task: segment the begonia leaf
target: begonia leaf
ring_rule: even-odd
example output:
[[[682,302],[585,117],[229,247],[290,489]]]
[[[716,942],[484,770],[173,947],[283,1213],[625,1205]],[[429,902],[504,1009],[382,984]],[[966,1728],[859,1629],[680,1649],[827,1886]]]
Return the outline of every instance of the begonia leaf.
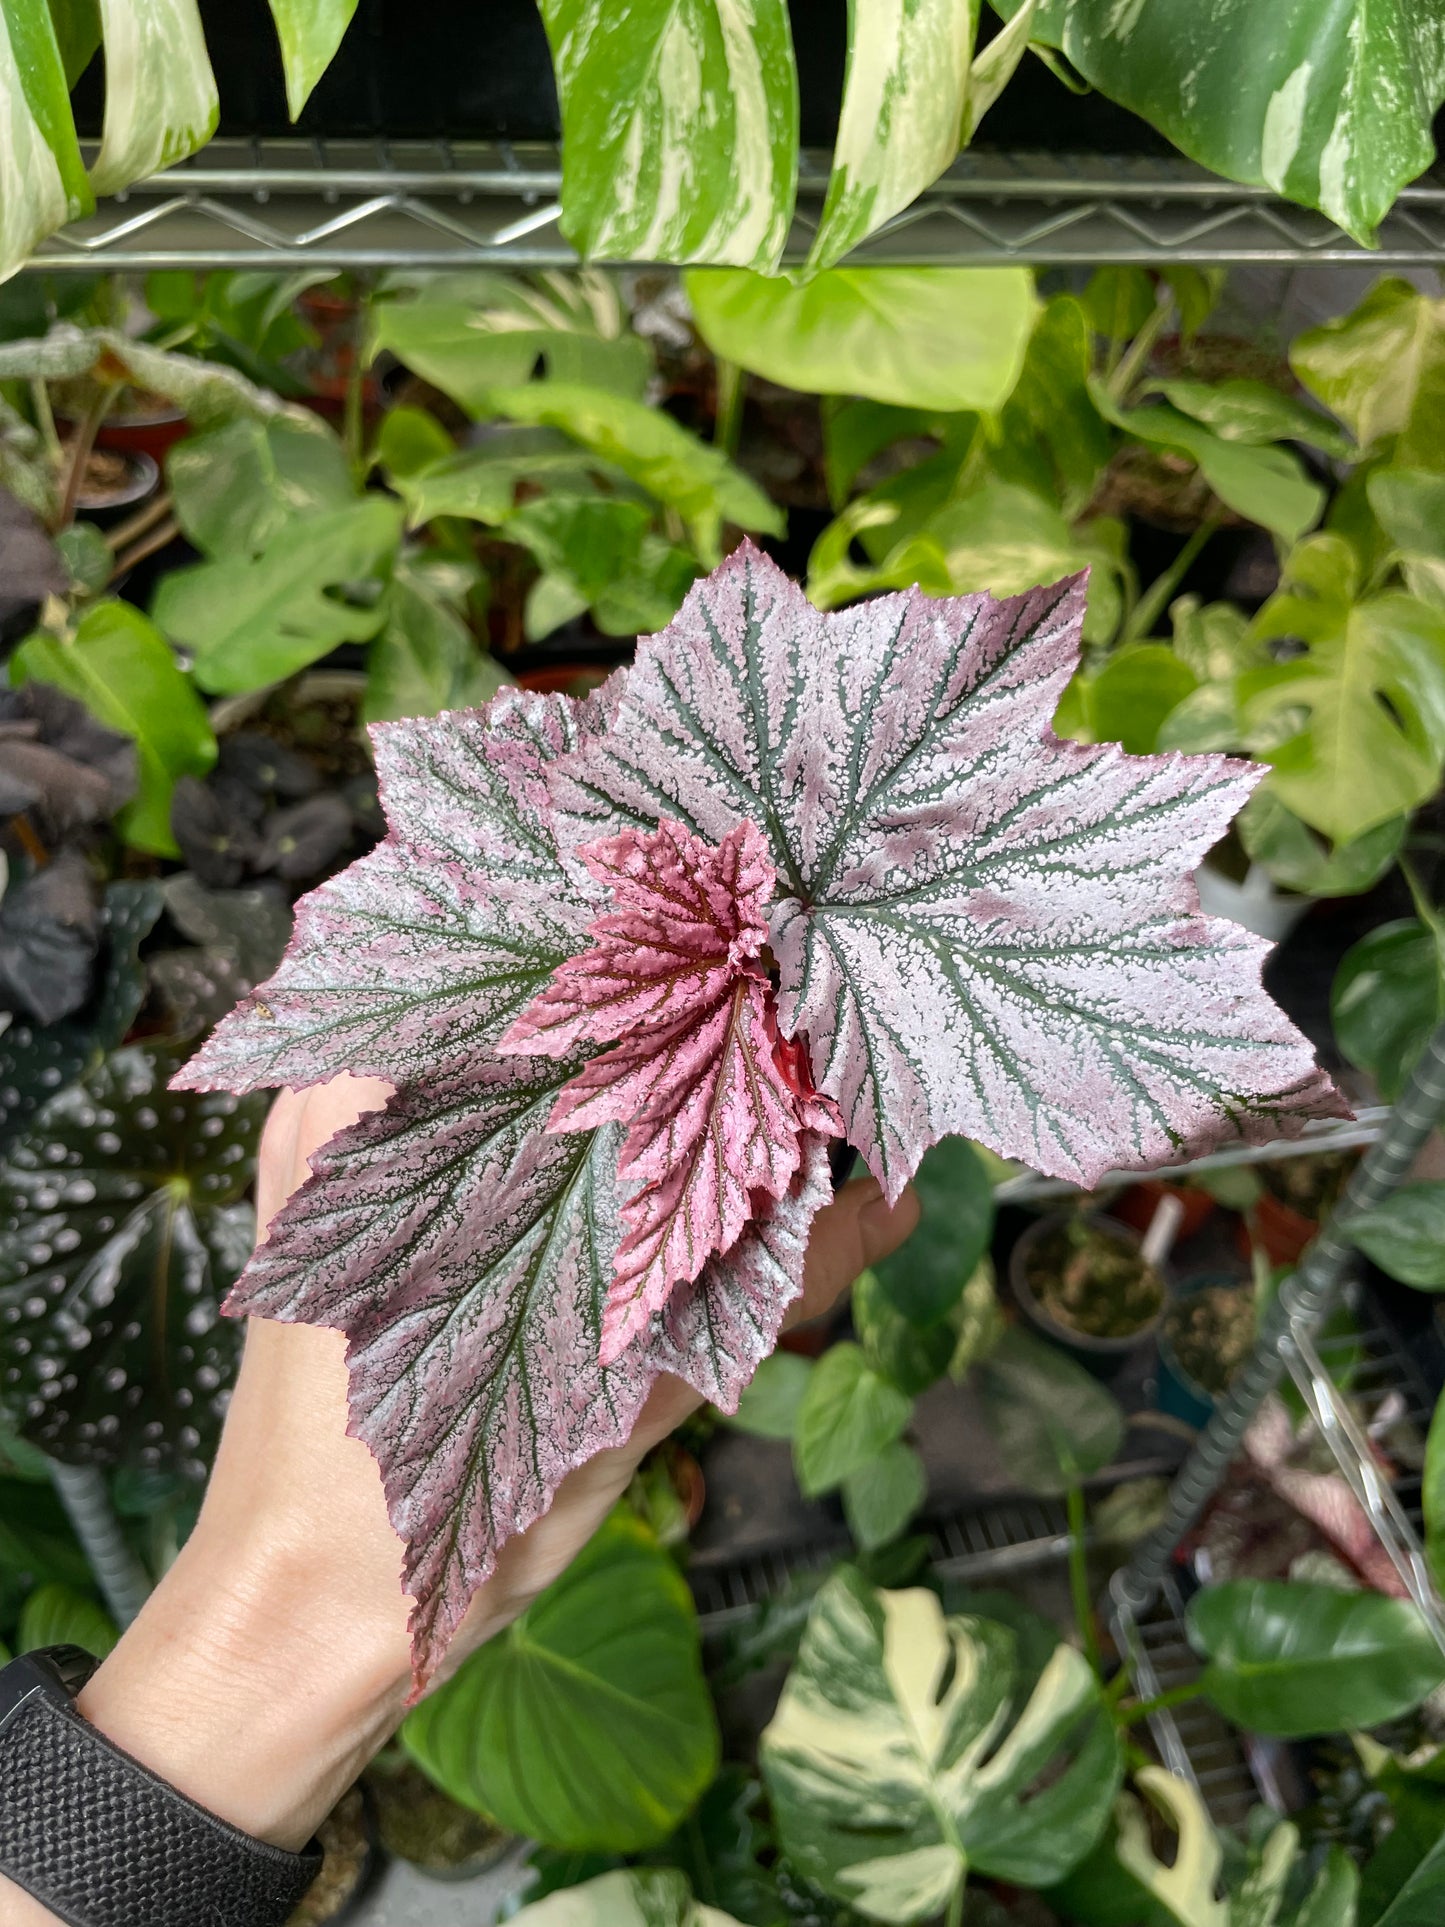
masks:
[[[566,1472],[627,1435],[657,1374],[673,1372],[729,1412],[800,1291],[810,1221],[830,1192],[826,1144],[836,1116],[895,1194],[929,1143],[958,1131],[1068,1177],[1294,1130],[1340,1101],[1258,982],[1263,945],[1231,924],[1201,918],[1189,873],[1248,792],[1256,771],[1219,757],[1136,757],[1055,740],[1047,722],[1078,658],[1079,580],[1010,599],[897,596],[826,618],[748,547],[691,594],[679,619],[583,705],[506,689],[484,710],[378,726],[376,766],[389,833],[377,848],[304,899],[283,965],[221,1025],[180,1079],[185,1088],[307,1087],[345,1071],[387,1080],[395,1094],[324,1147],[233,1294],[231,1310],[340,1328],[347,1333],[353,1429],[375,1453],[405,1557],[418,1681],[426,1680],[505,1540],[543,1513]],[[667,1025],[691,1024],[713,996],[748,1010],[754,1071],[792,1121],[741,1215],[716,1184],[687,1258],[670,1260],[625,1340],[603,1331],[631,1209],[644,1191],[684,1181],[692,1140],[676,1121],[706,1101],[718,1051],[695,1050],[696,1079],[669,1082],[647,951],[672,944],[692,985]],[[707,942],[628,897],[635,871],[671,843],[674,885],[725,884]]]
[[[670,628],[641,642],[609,728],[567,757],[555,780],[578,839],[670,816],[712,840],[746,817],[765,829],[780,882],[771,917],[782,1030],[807,1034],[817,1086],[840,1105],[849,1137],[895,1197],[929,1144],[950,1132],[972,1137],[1043,1172],[1091,1184],[1110,1167],[1160,1163],[1222,1143],[1297,1134],[1309,1116],[1340,1115],[1343,1105],[1299,1034],[1261,990],[1259,972],[1268,945],[1231,922],[1201,917],[1191,872],[1260,779],[1257,768],[1220,756],[1139,756],[1055,739],[1048,722],[1078,659],[1083,577],[998,601],[985,594],[935,600],[913,591],[824,616],[758,551],[746,545],[692,592]]]
[[[770,983],[758,960],[769,934],[766,912],[776,878],[760,830],[744,821],[714,848],[666,819],[651,836],[634,831],[584,847],[581,854],[598,883],[611,889],[615,907],[591,922],[592,946],[559,966],[545,990],[509,1029],[499,1049],[555,1057],[584,1042],[613,1044],[570,1079],[554,1104],[549,1129],[592,1129],[609,1122],[625,1124],[618,1170],[635,1185],[622,1209],[623,1237],[603,1325],[602,1362],[612,1363],[679,1283],[694,1280],[712,1254],[730,1249],[758,1208],[758,1197],[781,1198],[799,1166],[801,1130],[837,1131],[836,1112],[792,1088],[779,1057]]]
[[[562,752],[611,715],[607,693],[580,705],[508,690],[486,711],[386,726],[376,731],[378,771],[391,834],[374,852],[300,902],[293,944],[278,973],[221,1025],[181,1078],[186,1087],[306,1086],[348,1069],[391,1080],[398,1092],[313,1158],[314,1177],[290,1200],[233,1296],[232,1310],[341,1328],[348,1334],[353,1426],[379,1460],[394,1526],[407,1544],[405,1583],[417,1602],[412,1624],[418,1677],[431,1673],[504,1540],[542,1514],[565,1473],[628,1434],[658,1373],[673,1371],[730,1411],[800,1289],[808,1225],[831,1191],[824,1139],[809,1133],[794,1182],[728,1253],[672,1297],[614,1369],[601,1363],[602,1319],[621,1237],[617,1128],[547,1132],[557,1095],[585,1061],[585,1046],[559,1058],[500,1057],[492,1047],[565,959],[581,951],[606,895],[582,862],[558,845],[546,799],[547,772]]]

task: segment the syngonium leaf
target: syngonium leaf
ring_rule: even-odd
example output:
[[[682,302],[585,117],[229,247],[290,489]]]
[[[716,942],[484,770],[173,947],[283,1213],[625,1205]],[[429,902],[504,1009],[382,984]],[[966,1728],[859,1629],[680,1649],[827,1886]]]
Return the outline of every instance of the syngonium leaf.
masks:
[[[1220,757],[1142,757],[1054,740],[1047,723],[1077,660],[1083,583],[1077,578],[1000,602],[984,594],[935,602],[913,591],[825,617],[757,551],[745,546],[691,594],[673,625],[641,643],[609,728],[564,759],[554,778],[579,838],[670,815],[714,841],[745,817],[765,830],[780,879],[771,917],[782,1031],[807,1035],[816,1086],[840,1105],[849,1137],[895,1197],[930,1143],[957,1132],[1048,1172],[1092,1183],[1111,1165],[1147,1165],[1232,1137],[1251,1141],[1299,1131],[1307,1115],[1340,1114],[1340,1102],[1299,1036],[1258,987],[1264,944],[1230,923],[1201,918],[1190,872],[1259,779],[1255,769]]]
[[[665,818],[653,835],[633,831],[583,847],[581,854],[595,880],[611,890],[615,906],[588,926],[594,945],[560,964],[544,990],[500,1039],[500,1052],[566,1058],[583,1042],[611,1044],[565,1084],[553,1106],[549,1130],[590,1131],[610,1122],[625,1126],[618,1172],[636,1183],[622,1209],[623,1235],[603,1322],[602,1363],[612,1364],[679,1284],[693,1281],[711,1256],[732,1248],[763,1197],[782,1198],[800,1165],[802,1132],[836,1133],[837,1111],[814,1097],[805,1074],[777,1032],[770,982],[758,959],[768,935],[766,911],[776,877],[760,831],[745,821],[715,849]]]
[[[602,1318],[621,1236],[617,1129],[547,1133],[557,1095],[583,1065],[585,1046],[558,1060],[499,1056],[491,1046],[573,954],[606,900],[582,863],[560,847],[546,797],[547,772],[560,753],[608,720],[609,697],[582,704],[506,691],[486,711],[380,727],[375,736],[389,838],[299,905],[296,940],[279,973],[227,1021],[183,1075],[189,1087],[308,1086],[346,1068],[392,1081],[397,1096],[336,1138],[313,1162],[314,1176],[292,1199],[234,1295],[235,1309],[342,1328],[348,1334],[353,1426],[379,1459],[394,1525],[405,1541],[418,1675],[430,1673],[504,1540],[541,1514],[566,1471],[626,1437],[658,1372],[673,1371],[730,1411],[799,1289],[808,1225],[831,1189],[822,1138],[809,1134],[795,1181],[728,1254],[673,1294],[642,1337],[609,1368],[600,1361]]]
[[[378,727],[377,763],[388,838],[300,905],[296,936],[279,972],[223,1023],[181,1079],[186,1088],[306,1087],[344,1071],[390,1081],[396,1093],[323,1149],[234,1295],[234,1309],[341,1328],[348,1334],[353,1428],[375,1452],[406,1557],[418,1675],[430,1672],[504,1540],[543,1512],[566,1471],[627,1434],[649,1386],[666,1369],[730,1411],[799,1291],[809,1223],[829,1191],[824,1137],[801,1115],[800,1167],[781,1197],[760,1192],[736,1245],[684,1280],[612,1365],[601,1362],[603,1313],[622,1238],[618,1124],[549,1132],[558,1098],[597,1048],[585,1031],[555,1060],[501,1055],[498,1041],[588,940],[608,900],[580,851],[633,830],[642,850],[669,817],[717,851],[756,825],[778,877],[768,915],[785,1083],[802,1094],[807,1063],[894,1195],[930,1141],[959,1130],[1067,1176],[1297,1129],[1340,1101],[1257,983],[1263,946],[1233,925],[1200,920],[1189,873],[1245,794],[1255,772],[1218,758],[1128,758],[1117,750],[1055,743],[1046,722],[1076,661],[1080,586],[933,605],[915,593],[825,619],[749,547],[692,594],[679,620],[586,705],[504,691],[486,710]]]
[[[762,1738],[761,1758],[785,1852],[807,1878],[877,1921],[907,1923],[940,1915],[970,1870],[1033,1887],[1059,1880],[1090,1849],[1107,1823],[1121,1775],[1120,1748],[1087,1664],[1074,1649],[1060,1643],[1034,1683],[1026,1678],[1014,1632],[998,1622],[970,1615],[945,1617],[936,1595],[923,1589],[877,1593],[856,1573],[844,1568],[820,1592],[777,1712]]]

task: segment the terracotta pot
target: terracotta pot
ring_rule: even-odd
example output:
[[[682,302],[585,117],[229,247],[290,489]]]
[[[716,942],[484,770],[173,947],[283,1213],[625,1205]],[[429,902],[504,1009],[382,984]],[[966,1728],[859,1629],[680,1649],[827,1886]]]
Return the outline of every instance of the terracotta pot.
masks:
[[[1186,1239],[1196,1233],[1216,1210],[1216,1200],[1202,1190],[1148,1178],[1132,1185],[1110,1203],[1110,1214],[1141,1234],[1146,1233],[1161,1201],[1167,1196],[1178,1198],[1183,1210],[1176,1234],[1178,1240]]]
[[[1278,1266],[1296,1264],[1318,1232],[1319,1224],[1265,1192],[1237,1226],[1236,1244],[1243,1258],[1248,1262],[1252,1243],[1263,1249],[1272,1264]]]
[[[668,1471],[673,1488],[682,1507],[689,1533],[695,1528],[704,1508],[706,1496],[705,1474],[696,1457],[684,1447],[669,1441],[668,1458]]]
[[[94,448],[124,454],[141,454],[161,465],[170,446],[190,432],[191,423],[179,408],[155,398],[150,405],[140,407],[134,413],[122,412],[107,415],[95,432]],[[58,413],[56,419],[62,438],[68,440],[78,431],[79,425],[70,415]]]
[[[517,678],[518,686],[537,693],[585,694],[605,681],[611,671],[600,664],[571,661],[520,672]]]
[[[163,411],[105,419],[97,433],[95,442],[98,447],[125,453],[142,453],[161,463],[170,447],[189,433],[191,425],[182,410],[169,408]]]

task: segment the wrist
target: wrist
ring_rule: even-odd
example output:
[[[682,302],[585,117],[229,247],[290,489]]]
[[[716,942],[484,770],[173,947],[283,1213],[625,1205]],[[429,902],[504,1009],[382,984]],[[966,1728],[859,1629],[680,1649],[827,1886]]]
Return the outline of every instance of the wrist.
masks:
[[[356,1555],[338,1558],[300,1530],[280,1530],[272,1513],[264,1539],[228,1537],[215,1520],[204,1520],[144,1610],[80,1696],[79,1711],[113,1741],[196,1802],[260,1839],[291,1849],[300,1847],[402,1718],[409,1680],[405,1600],[394,1569],[383,1587],[357,1569]]]

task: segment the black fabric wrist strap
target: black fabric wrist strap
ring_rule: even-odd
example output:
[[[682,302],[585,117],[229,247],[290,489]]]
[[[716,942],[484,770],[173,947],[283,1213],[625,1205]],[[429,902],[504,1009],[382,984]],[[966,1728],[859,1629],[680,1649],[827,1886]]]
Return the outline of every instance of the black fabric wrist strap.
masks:
[[[95,1663],[75,1648],[54,1648],[24,1657],[0,1671],[0,1871],[73,1927],[282,1927],[321,1868],[320,1847],[293,1854],[252,1838],[188,1799],[110,1742],[76,1712],[72,1700]]]

